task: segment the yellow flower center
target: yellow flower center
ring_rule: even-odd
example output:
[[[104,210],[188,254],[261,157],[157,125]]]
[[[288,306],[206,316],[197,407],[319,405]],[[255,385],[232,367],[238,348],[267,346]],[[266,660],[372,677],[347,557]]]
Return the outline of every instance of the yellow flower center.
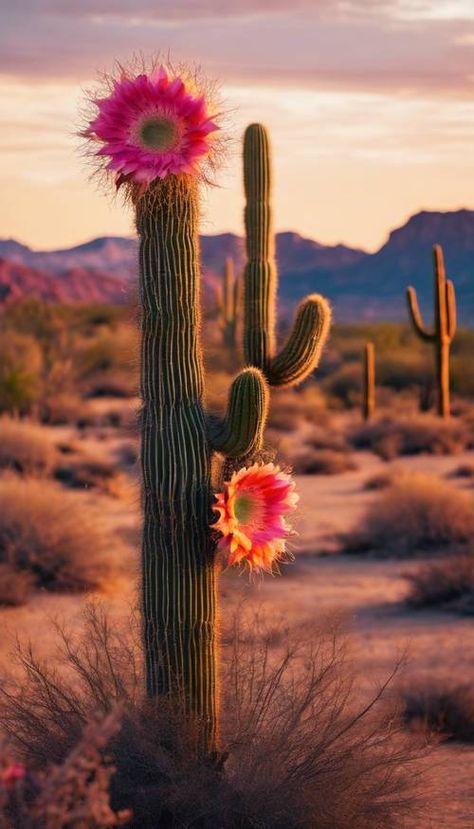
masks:
[[[235,516],[239,523],[245,524],[251,519],[254,508],[254,503],[252,498],[247,495],[240,495],[235,498],[234,511]]]
[[[178,130],[176,124],[172,121],[163,117],[151,117],[142,122],[139,129],[139,138],[141,142],[146,149],[164,152],[171,149],[175,144],[178,137]]]

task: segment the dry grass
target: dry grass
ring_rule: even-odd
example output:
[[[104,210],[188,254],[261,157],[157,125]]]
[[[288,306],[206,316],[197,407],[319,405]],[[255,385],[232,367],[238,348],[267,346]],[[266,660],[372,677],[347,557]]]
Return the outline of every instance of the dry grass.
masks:
[[[58,660],[43,664],[28,647],[18,652],[25,680],[1,685],[0,722],[20,758],[34,768],[49,762],[61,763],[79,739],[82,729],[93,711],[105,713],[120,701],[124,709],[121,731],[110,741],[107,752],[117,770],[111,782],[112,808],[133,808],[135,829],[157,829],[170,826],[229,829],[349,829],[401,829],[418,808],[418,748],[396,723],[393,710],[385,707],[383,688],[370,702],[357,708],[354,672],[344,654],[344,646],[331,630],[313,632],[305,640],[284,630],[275,649],[251,619],[249,626],[237,620],[228,635],[222,683],[223,693],[222,752],[217,763],[201,762],[190,749],[189,736],[178,728],[175,713],[163,700],[155,707],[142,701],[141,654],[136,642],[136,630],[109,623],[101,608],[88,608],[82,636],[60,631],[61,651]]]
[[[357,449],[368,449],[374,452],[384,459],[389,460],[401,455],[413,455],[423,453],[442,455],[449,454],[454,454],[462,451],[469,446],[471,439],[470,431],[468,427],[463,421],[454,419],[445,421],[432,415],[418,415],[397,419],[387,417],[368,423],[363,424],[351,430],[348,435],[349,442]]]
[[[350,452],[348,445],[340,434],[332,429],[313,426],[309,431],[305,429],[303,433],[298,431],[294,433],[283,433],[274,428],[267,429],[266,438],[268,446],[277,451],[279,459],[290,466],[296,474],[310,474],[333,475],[355,470],[357,466]]]
[[[78,422],[93,421],[93,415],[89,403],[81,398],[80,394],[70,391],[62,391],[48,395],[42,405],[41,412],[41,418],[42,422],[54,426],[69,424],[77,424]]]
[[[455,685],[433,680],[429,682],[424,681],[406,690],[403,695],[404,699],[404,718],[413,730],[424,731],[430,733],[434,733],[447,740],[469,743],[474,743],[474,690],[470,684],[460,685]]]
[[[85,501],[75,494],[64,492],[54,482],[6,478],[0,482],[0,563],[8,565],[11,569],[31,574],[36,585],[50,590],[84,589],[98,587],[110,570],[110,550],[114,548],[114,542],[98,513]]]
[[[46,431],[39,426],[27,421],[14,420],[3,416],[0,420],[0,469],[6,469],[25,475],[46,475],[51,472],[56,458],[56,451]]]
[[[416,608],[431,607],[439,607],[451,610],[456,610],[466,613],[474,613],[474,555],[462,555],[448,558],[442,561],[422,566],[416,573],[410,574],[407,577],[411,584],[410,592],[407,598],[408,603]]]
[[[462,546],[474,536],[474,500],[470,494],[457,490],[446,482],[427,475],[416,474],[411,476],[406,475],[383,490],[367,508],[360,525],[346,541],[346,548],[350,551],[375,551],[381,554],[406,556],[425,551],[448,551]]]
[[[127,480],[114,465],[104,460],[80,457],[71,459],[56,466],[54,472],[54,476],[62,485],[71,489],[89,490],[93,489],[116,498],[124,497],[129,488]]]
[[[23,605],[27,599],[34,585],[34,578],[32,574],[26,571],[19,571],[7,564],[2,563],[0,566],[0,606],[8,606],[13,607]]]
[[[301,390],[273,390],[272,394],[268,424],[270,428],[283,432],[290,432],[298,430],[303,424],[327,425],[329,417],[324,399],[316,384],[310,384]]]

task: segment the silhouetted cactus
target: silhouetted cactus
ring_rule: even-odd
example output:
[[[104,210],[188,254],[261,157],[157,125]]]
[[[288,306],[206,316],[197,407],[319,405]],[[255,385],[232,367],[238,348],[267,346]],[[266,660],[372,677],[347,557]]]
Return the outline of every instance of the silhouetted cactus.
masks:
[[[363,416],[366,421],[370,420],[374,416],[376,407],[375,392],[375,359],[374,344],[371,342],[367,342],[364,349],[363,374]]]
[[[226,419],[207,427],[203,407],[203,367],[200,341],[198,208],[197,185],[190,176],[171,176],[151,187],[137,202],[137,226],[140,237],[140,291],[142,311],[141,369],[143,502],[144,514],[142,557],[143,608],[147,687],[149,694],[184,695],[189,712],[203,724],[203,742],[208,749],[214,745],[217,723],[216,633],[216,573],[214,540],[209,525],[212,520],[211,455],[214,450],[230,457],[247,455],[260,445],[267,411],[268,394],[265,381],[258,369],[248,368],[239,374],[232,386]]]
[[[238,276],[234,276],[234,264],[233,259],[229,257],[226,260],[224,269],[222,286],[218,286],[216,290],[216,302],[218,313],[220,326],[222,333],[224,345],[230,350],[235,353],[237,345],[237,335],[242,317],[242,279]]]
[[[412,287],[408,287],[407,292],[408,307],[414,329],[421,339],[433,343],[435,348],[436,372],[438,391],[438,412],[441,417],[448,418],[450,414],[449,348],[456,331],[456,309],[455,290],[452,281],[446,279],[443,254],[441,246],[435,245],[433,249],[434,262],[435,316],[434,327],[430,330],[424,325],[416,296],[416,290]]]
[[[275,333],[276,323],[277,273],[271,202],[271,191],[272,187],[270,145],[268,133],[261,124],[252,124],[247,128],[244,139],[244,181],[246,198],[245,217],[247,260],[245,271],[244,306],[244,350],[246,362],[261,369],[271,386],[291,386],[303,380],[316,366],[329,330],[331,313],[328,303],[322,296],[315,294],[308,296],[299,306],[293,327],[286,343],[280,352],[276,353]]]

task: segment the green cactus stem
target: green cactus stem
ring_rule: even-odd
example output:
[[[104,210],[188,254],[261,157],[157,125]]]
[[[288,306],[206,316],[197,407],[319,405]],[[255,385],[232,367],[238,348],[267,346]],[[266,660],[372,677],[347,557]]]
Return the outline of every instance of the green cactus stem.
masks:
[[[198,233],[198,184],[189,176],[172,176],[153,184],[137,203],[137,225],[140,241],[141,363],[141,459],[143,482],[142,596],[144,645],[147,691],[150,696],[165,695],[182,701],[187,715],[199,724],[200,742],[206,753],[216,750],[218,701],[216,649],[217,631],[217,601],[215,545],[212,529],[211,453],[215,450],[231,455],[250,453],[261,438],[269,400],[265,380],[259,371],[251,368],[239,374],[232,387],[227,415],[211,435],[203,407],[204,378],[200,336],[200,263]]]
[[[233,259],[229,257],[225,263],[222,286],[218,286],[216,293],[216,302],[218,311],[220,326],[224,344],[233,354],[237,346],[237,335],[242,316],[242,279],[234,275],[234,264]]]
[[[452,281],[446,279],[443,252],[440,245],[435,245],[433,249],[434,267],[434,289],[435,303],[433,328],[429,329],[424,325],[418,303],[415,289],[408,286],[407,293],[408,309],[414,329],[418,336],[425,341],[433,343],[435,352],[437,386],[438,414],[445,419],[450,417],[450,389],[449,366],[450,345],[456,332],[456,309],[455,290]]]
[[[363,370],[363,399],[362,404],[363,416],[366,421],[372,419],[375,413],[376,406],[375,391],[375,351],[373,342],[367,342],[364,349]]]
[[[247,128],[244,139],[244,181],[246,198],[245,217],[247,261],[244,277],[244,349],[246,362],[261,369],[271,386],[289,386],[299,383],[313,371],[318,364],[321,352],[329,331],[331,314],[327,301],[318,294],[309,295],[299,306],[293,326],[286,343],[280,352],[276,354],[276,305],[278,276],[276,264],[271,202],[272,183],[270,145],[268,133],[261,124],[252,124]]]

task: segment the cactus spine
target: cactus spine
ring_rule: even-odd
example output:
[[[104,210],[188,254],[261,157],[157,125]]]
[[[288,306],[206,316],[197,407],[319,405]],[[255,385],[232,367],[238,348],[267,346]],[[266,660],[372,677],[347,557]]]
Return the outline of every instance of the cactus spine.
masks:
[[[244,180],[246,199],[245,215],[247,262],[245,270],[244,307],[244,350],[246,362],[261,369],[271,386],[291,386],[303,380],[316,366],[330,327],[330,309],[326,300],[318,294],[309,295],[299,306],[291,333],[281,351],[276,353],[275,333],[276,325],[276,301],[278,277],[276,264],[271,202],[272,179],[269,135],[261,124],[252,124],[247,128],[244,139]]]
[[[365,346],[364,353],[363,380],[363,416],[366,421],[370,420],[374,416],[376,407],[375,394],[375,357],[374,344],[368,341]]]
[[[226,259],[223,277],[223,285],[218,287],[216,294],[217,306],[224,345],[234,353],[237,343],[237,334],[242,315],[242,281],[238,276],[234,276],[234,261],[230,257]]]
[[[435,348],[436,372],[438,391],[438,414],[444,418],[450,417],[450,398],[449,357],[450,345],[456,331],[456,309],[455,290],[452,281],[446,279],[443,252],[440,245],[435,245],[433,249],[434,267],[434,288],[435,292],[434,327],[430,330],[424,325],[418,303],[415,289],[409,286],[407,290],[407,296],[409,312],[415,331],[421,339],[433,343]]]
[[[212,521],[211,458],[213,449],[229,456],[250,453],[261,441],[268,403],[267,387],[261,373],[253,368],[242,371],[232,383],[227,416],[209,432],[203,407],[203,364],[200,340],[200,277],[197,184],[190,176],[171,176],[154,184],[137,201],[137,227],[140,238],[141,359],[141,454],[143,481],[142,606],[147,693],[151,696],[162,694],[182,700],[186,714],[199,722],[200,743],[205,751],[215,750],[217,719],[216,613],[216,571],[214,539],[208,524]]]

